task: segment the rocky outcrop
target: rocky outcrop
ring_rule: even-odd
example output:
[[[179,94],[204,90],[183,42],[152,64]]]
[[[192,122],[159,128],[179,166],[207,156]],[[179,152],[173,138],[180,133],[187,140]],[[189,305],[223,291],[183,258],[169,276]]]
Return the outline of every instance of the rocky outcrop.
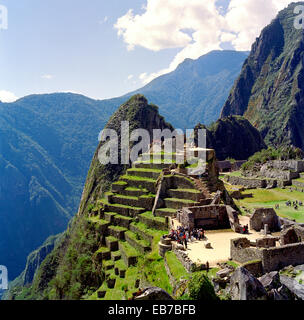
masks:
[[[304,300],[304,285],[300,284],[298,281],[293,278],[282,275],[281,275],[280,279],[282,284],[294,295],[297,300]]]
[[[216,151],[216,156],[218,160],[224,160],[228,158],[232,158],[238,160],[246,160],[255,153],[267,147],[266,146],[258,130],[252,126],[248,120],[242,117],[236,116],[230,116],[226,118],[220,119],[209,128],[199,124],[194,128],[197,129],[201,128],[207,130],[207,147]]]
[[[230,282],[230,294],[232,300],[267,300],[267,293],[265,289],[259,280],[255,278],[252,274],[243,267],[240,267],[232,274]]]
[[[156,287],[151,287],[144,289],[139,296],[135,297],[135,300],[162,300],[169,301],[174,299],[164,290],[160,288]]]
[[[293,24],[295,16],[293,8],[300,3],[292,3],[287,8],[280,12],[276,18],[262,31],[260,36],[253,45],[249,56],[244,64],[240,75],[236,82],[222,111],[221,117],[224,118],[230,115],[243,115],[260,131],[267,145],[277,146],[278,145],[293,145],[302,149],[304,148],[304,133],[302,129],[302,125],[304,118],[303,101],[304,103],[304,69],[303,65],[304,49],[304,43],[303,30],[298,30],[294,28]]]
[[[28,257],[26,267],[23,274],[23,284],[24,286],[32,283],[33,280],[35,275],[41,264],[49,253],[54,249],[55,245],[59,240],[61,236],[61,234],[60,234],[56,236],[52,236],[47,239],[41,247],[31,253]]]

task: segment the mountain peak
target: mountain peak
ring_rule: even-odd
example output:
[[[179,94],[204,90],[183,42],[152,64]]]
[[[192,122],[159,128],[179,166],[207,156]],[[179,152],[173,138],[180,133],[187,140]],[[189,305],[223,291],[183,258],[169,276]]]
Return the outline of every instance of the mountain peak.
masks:
[[[294,26],[294,20],[296,16],[294,12],[295,5],[304,4],[304,2],[291,3],[286,9],[282,10],[272,22],[262,30],[261,34],[252,46],[251,52],[244,64],[240,75],[230,93],[229,97],[222,110],[221,117],[225,117],[232,114],[239,115],[243,115],[261,132],[266,144],[275,146],[291,144],[304,149],[304,135],[301,125],[304,119],[304,112],[301,107],[304,101],[304,88],[303,84],[304,74],[304,70],[302,62],[304,57],[304,43],[303,30],[297,30]]]

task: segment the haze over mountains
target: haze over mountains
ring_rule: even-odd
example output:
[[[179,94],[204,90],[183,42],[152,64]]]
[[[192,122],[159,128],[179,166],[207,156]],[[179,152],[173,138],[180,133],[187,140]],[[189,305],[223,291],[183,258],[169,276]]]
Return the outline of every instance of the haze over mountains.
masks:
[[[93,153],[98,143],[97,138],[100,131],[117,108],[131,97],[133,93],[117,98],[101,101],[70,93],[54,93],[56,94],[33,95],[25,97],[13,103],[0,103],[0,220],[0,263],[8,266],[10,279],[15,278],[24,268],[27,255],[42,244],[49,235],[61,232],[65,229],[68,221],[77,210],[83,186]],[[209,123],[217,119],[221,108],[238,74],[247,55],[245,52],[221,51],[214,51],[196,60],[187,60],[178,67],[176,71],[156,79],[138,91],[146,95],[150,102],[159,105],[160,114],[166,116],[167,121],[172,122],[173,126],[183,128],[193,128],[198,122]]]

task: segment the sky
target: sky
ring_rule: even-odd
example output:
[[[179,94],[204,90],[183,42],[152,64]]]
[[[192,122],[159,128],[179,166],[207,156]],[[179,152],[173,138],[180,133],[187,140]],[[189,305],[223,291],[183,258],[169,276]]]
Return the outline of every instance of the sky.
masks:
[[[4,5],[8,14],[8,26],[0,30],[0,101],[9,102],[30,94],[61,92],[75,92],[97,99],[102,99],[116,97],[139,88],[158,76],[172,71],[186,58],[196,59],[212,50],[230,49],[247,51],[261,31],[275,17],[278,12],[293,1],[283,0],[110,0],[0,0],[0,10]],[[4,12],[0,11],[2,20]]]

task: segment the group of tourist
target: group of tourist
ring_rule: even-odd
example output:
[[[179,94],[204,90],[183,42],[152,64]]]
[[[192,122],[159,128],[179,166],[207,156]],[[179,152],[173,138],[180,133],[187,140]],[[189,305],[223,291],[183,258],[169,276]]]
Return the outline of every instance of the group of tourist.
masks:
[[[205,237],[205,233],[203,229],[194,228],[193,230],[190,230],[181,226],[179,226],[176,230],[172,229],[169,235],[169,238],[174,241],[177,241],[177,243],[184,245],[185,249],[187,249],[187,246],[188,242],[193,242],[199,240],[203,240]]]
[[[289,206],[290,208],[292,205],[295,210],[299,210],[298,209],[299,206],[303,206],[303,203],[301,201],[297,201],[296,199],[296,201],[292,201],[292,203],[290,200],[286,202],[286,206]]]

